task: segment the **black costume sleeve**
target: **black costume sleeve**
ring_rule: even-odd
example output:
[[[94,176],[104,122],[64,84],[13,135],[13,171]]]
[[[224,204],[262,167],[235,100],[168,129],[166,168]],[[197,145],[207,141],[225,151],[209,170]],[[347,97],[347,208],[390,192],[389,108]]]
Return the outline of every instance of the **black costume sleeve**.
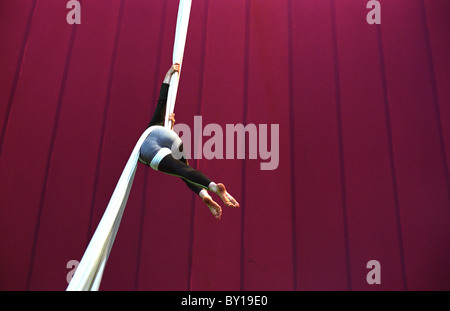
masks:
[[[152,118],[147,128],[154,125],[164,125],[164,121],[166,108],[167,98],[168,94],[169,84],[165,83],[163,83],[161,87],[160,92],[159,98]]]

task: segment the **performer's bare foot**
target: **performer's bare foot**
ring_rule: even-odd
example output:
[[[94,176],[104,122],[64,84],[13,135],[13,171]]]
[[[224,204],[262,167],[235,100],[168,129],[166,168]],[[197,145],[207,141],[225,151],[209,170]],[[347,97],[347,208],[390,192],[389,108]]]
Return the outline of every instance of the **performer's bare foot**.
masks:
[[[231,207],[237,208],[239,207],[239,203],[227,192],[225,187],[222,183],[218,183],[217,186],[218,193],[217,193],[221,198],[226,206]]]
[[[222,215],[222,209],[209,195],[205,195],[202,199],[203,201],[208,207],[216,219],[220,220]]]

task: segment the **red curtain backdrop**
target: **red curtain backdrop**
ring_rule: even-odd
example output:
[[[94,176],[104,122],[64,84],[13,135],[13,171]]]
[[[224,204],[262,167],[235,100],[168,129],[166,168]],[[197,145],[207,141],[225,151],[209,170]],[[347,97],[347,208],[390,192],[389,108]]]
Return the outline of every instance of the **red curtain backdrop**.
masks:
[[[140,165],[103,278],[100,290],[450,290],[450,156],[450,4],[448,0],[381,0],[381,25],[368,25],[366,0],[193,0],[181,79],[175,110],[178,122],[194,127],[194,115],[202,116],[203,125],[212,124],[279,124],[279,166],[274,170],[260,170],[261,159],[191,159],[191,163],[216,181],[225,183],[241,205],[241,209],[224,209],[222,221],[216,221],[204,204],[177,178],[167,176]],[[177,0],[113,0],[107,1],[81,0],[81,25],[68,25],[66,1],[40,0],[1,0],[0,11],[0,290],[65,290],[72,267],[67,262],[80,259],[104,211],[130,153],[151,117],[165,71],[170,67],[178,6]],[[366,279],[369,260],[377,260],[381,267],[381,284],[369,285]]]

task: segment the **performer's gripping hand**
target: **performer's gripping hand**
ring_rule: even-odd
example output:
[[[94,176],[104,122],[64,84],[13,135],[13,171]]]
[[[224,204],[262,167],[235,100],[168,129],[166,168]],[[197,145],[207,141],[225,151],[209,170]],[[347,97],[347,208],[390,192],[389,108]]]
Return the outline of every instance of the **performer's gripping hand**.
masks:
[[[180,72],[180,64],[176,63],[174,64],[173,64],[167,72],[164,79],[164,83],[169,83],[170,81],[171,76],[176,72]]]
[[[180,70],[180,64],[178,63],[174,63],[176,64],[173,64],[169,70],[171,73],[172,74],[176,72],[179,72]]]
[[[173,131],[173,127],[175,123],[175,114],[173,113],[171,113],[168,118],[172,123],[171,124],[171,128]]]

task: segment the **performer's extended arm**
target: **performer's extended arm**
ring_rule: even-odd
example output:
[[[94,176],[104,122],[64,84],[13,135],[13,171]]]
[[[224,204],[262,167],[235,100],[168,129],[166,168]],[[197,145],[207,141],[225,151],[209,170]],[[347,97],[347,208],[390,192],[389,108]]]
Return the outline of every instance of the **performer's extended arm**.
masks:
[[[166,107],[168,92],[170,79],[172,75],[176,72],[180,70],[180,64],[173,64],[167,72],[165,76],[161,87],[160,92],[159,98],[152,118],[148,125],[148,127],[155,125],[159,125],[163,126],[164,122]],[[170,117],[174,124],[174,113]]]

